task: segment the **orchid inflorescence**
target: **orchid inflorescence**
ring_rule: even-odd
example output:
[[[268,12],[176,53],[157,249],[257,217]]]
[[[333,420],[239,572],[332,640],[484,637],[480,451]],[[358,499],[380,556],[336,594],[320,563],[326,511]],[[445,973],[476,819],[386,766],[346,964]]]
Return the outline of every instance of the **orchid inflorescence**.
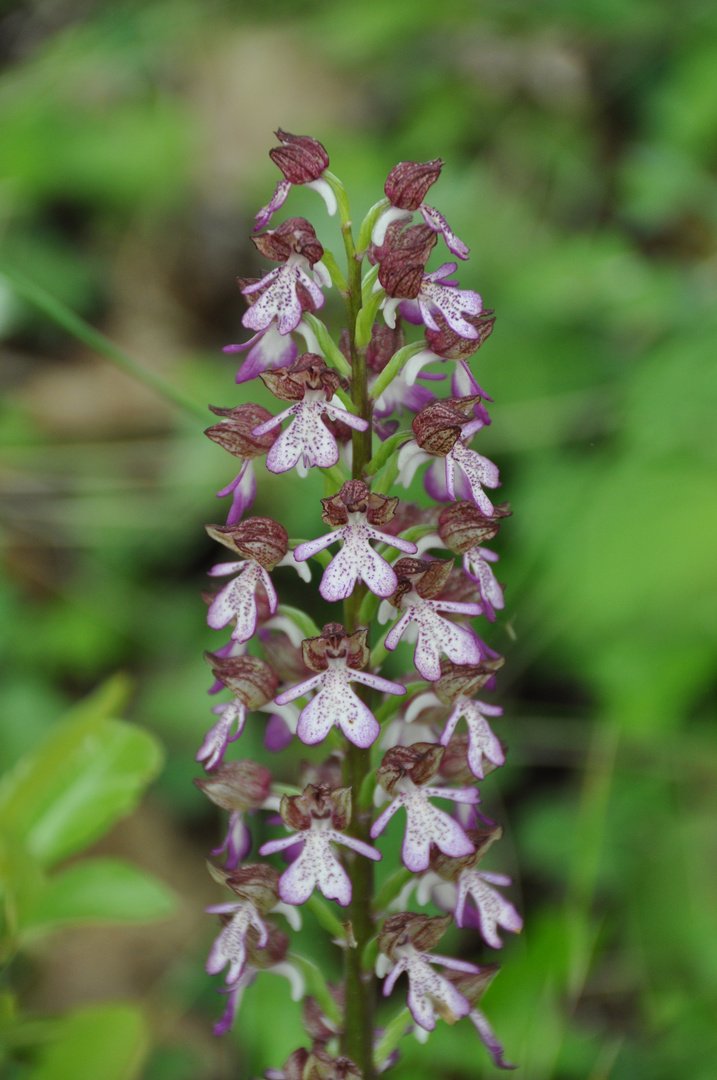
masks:
[[[209,693],[228,692],[197,754],[206,775],[196,783],[229,816],[228,833],[209,869],[233,898],[210,908],[223,922],[206,964],[210,975],[225,971],[226,1010],[214,1033],[231,1028],[245,988],[263,971],[286,976],[302,1006],[310,1048],[297,1049],[273,1077],[299,1080],[371,1077],[393,1065],[401,1037],[411,1031],[423,1041],[440,1018],[450,1024],[468,1016],[497,1067],[512,1068],[477,1002],[498,969],[432,952],[451,924],[476,928],[491,949],[503,946],[497,928],[517,932],[523,924],[513,905],[493,887],[511,884],[505,875],[480,869],[481,860],[503,830],[479,814],[477,781],[505,762],[504,748],[488,722],[503,710],[475,695],[492,690],[503,659],[483,642],[470,621],[481,615],[493,622],[505,601],[492,567],[498,556],[483,544],[494,539],[509,511],[486,494],[499,485],[497,467],[470,445],[491,417],[469,362],[493,330],[494,318],[477,293],[457,286],[454,261],[426,273],[428,259],[440,236],[456,258],[467,259],[469,250],[424,198],[441,173],[442,161],[401,162],[389,173],[383,198],[368,212],[354,244],[348,198],[319,141],[279,131],[271,156],[283,175],[270,202],[258,212],[254,243],[263,257],[280,264],[260,279],[238,279],[247,307],[242,322],[255,336],[225,352],[248,351],[237,376],[239,384],[256,377],[286,406],[274,414],[256,403],[212,410],[218,418],[206,435],[241,461],[237,478],[217,494],[233,496],[226,524],[208,526],[209,535],[232,553],[208,572],[230,581],[208,599],[208,624],[230,635],[208,658],[215,680]],[[294,542],[279,521],[247,515],[257,491],[253,462],[263,457],[269,472],[323,470],[325,495],[315,513],[329,532]],[[265,766],[250,760],[227,760],[227,750],[256,711],[268,714],[264,746],[276,752],[293,740],[326,747],[325,761],[303,766],[297,786],[277,782]],[[295,217],[268,228],[295,184],[310,187],[322,195],[330,215],[338,210],[349,269],[345,278],[307,220]],[[345,983],[330,987],[318,969],[289,948],[288,930],[299,930],[305,903],[344,951]],[[280,603],[271,574],[277,566],[292,566],[305,582],[317,579],[309,564],[320,567],[319,594],[343,609],[320,630],[308,613]],[[375,893],[373,867],[383,856],[373,841],[400,827],[393,817],[404,818],[400,868]],[[408,978],[407,1004],[381,1031],[373,1024],[377,977],[387,998],[403,972]],[[253,845],[249,816],[265,811],[267,826],[283,825],[289,833],[262,843],[258,856],[282,854],[283,862],[246,861]],[[346,301],[347,325],[337,344],[317,315],[332,284]],[[415,643],[414,669],[397,681],[381,675],[381,666],[401,641]],[[431,507],[420,507],[391,493],[395,484],[407,487],[421,468]],[[438,397],[428,386],[445,375],[422,370],[434,362],[451,367],[450,396]],[[407,344],[405,325],[423,326],[423,339]],[[414,893],[417,906],[433,905],[442,915],[405,910]]]

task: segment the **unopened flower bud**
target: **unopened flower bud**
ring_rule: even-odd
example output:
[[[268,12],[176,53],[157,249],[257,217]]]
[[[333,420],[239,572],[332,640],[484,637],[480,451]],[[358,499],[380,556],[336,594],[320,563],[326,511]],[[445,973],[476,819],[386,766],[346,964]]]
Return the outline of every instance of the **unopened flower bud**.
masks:
[[[269,793],[272,777],[269,770],[251,760],[238,760],[230,762],[222,762],[208,775],[194,780],[195,784],[219,807],[230,812],[258,809],[263,804]]]
[[[224,409],[210,406],[211,411],[222,418],[220,422],[211,426],[204,432],[211,440],[230,452],[234,456],[247,460],[251,460],[264,455],[272,446],[279,434],[279,430],[273,429],[260,436],[253,435],[253,429],[265,423],[272,415],[268,410],[257,404],[247,403],[231,409]]]
[[[485,517],[473,503],[465,501],[450,504],[442,509],[439,519],[439,534],[446,547],[457,554],[461,554],[494,538],[500,529],[500,519],[509,516],[511,512],[506,503],[496,506],[492,517]]]
[[[403,912],[388,917],[378,937],[379,950],[391,959],[397,959],[399,954],[395,951],[409,944],[421,952],[428,952],[439,942],[453,921],[451,915],[430,917],[422,914]]]
[[[289,367],[271,371],[260,372],[260,376],[265,385],[279,399],[289,401],[302,401],[307,390],[323,390],[329,402],[343,381],[337,371],[328,367],[324,359],[317,354],[304,353]]]
[[[418,444],[421,449],[437,456],[444,457],[448,454],[460,437],[462,426],[473,419],[473,406],[481,401],[479,394],[468,397],[439,400],[431,403],[424,407],[413,420],[412,425]]]
[[[282,172],[285,178],[293,184],[299,185],[318,179],[329,165],[329,157],[323,145],[317,140],[309,136],[299,136],[286,132],[280,128],[274,133],[283,145],[269,151],[269,156]]]
[[[477,315],[466,314],[464,318],[477,332],[477,337],[470,339],[460,335],[450,326],[440,312],[435,312],[434,319],[439,329],[435,330],[427,327],[425,331],[425,336],[432,352],[444,359],[451,360],[457,360],[466,359],[473,355],[492,333],[495,322],[495,316],[493,310],[486,310]]]
[[[441,672],[441,678],[433,684],[433,690],[441,702],[446,705],[452,704],[460,697],[472,698],[478,690],[484,686],[505,663],[505,659],[501,656],[496,658],[483,660],[478,665],[457,665],[447,659],[442,659],[440,664]]]
[[[205,658],[215,676],[228,689],[250,710],[258,709],[274,698],[278,684],[278,677],[268,664],[262,659],[250,656],[221,657],[206,651]]]
[[[384,186],[385,193],[394,207],[411,211],[417,210],[423,201],[427,192],[440,176],[443,163],[440,158],[425,163],[411,162],[400,162],[390,171]]]
[[[277,262],[284,263],[294,254],[305,257],[312,267],[323,258],[323,248],[316,235],[314,228],[306,219],[297,217],[289,219],[276,228],[251,237],[252,241],[263,256]]]
[[[394,795],[397,782],[407,776],[417,785],[425,784],[435,776],[445,752],[445,748],[435,744],[418,742],[408,746],[396,746],[387,751],[377,772],[377,781],[388,794]]]
[[[230,549],[255,562],[267,570],[273,569],[284,557],[288,551],[288,534],[283,526],[272,519],[260,517],[252,517],[232,525],[219,526],[207,524],[206,531],[211,537]]]
[[[400,232],[393,232],[390,227],[384,245],[375,253],[379,263],[378,279],[389,297],[407,299],[413,299],[417,297],[423,283],[425,268],[433,248],[437,241],[436,233],[424,225],[414,225]]]
[[[336,1036],[342,1030],[326,1016],[321,1006],[312,996],[308,995],[304,1000],[302,1011],[303,1024],[308,1034],[315,1043],[323,1044]],[[328,988],[331,995],[343,1012],[345,997],[344,988],[328,984]]]

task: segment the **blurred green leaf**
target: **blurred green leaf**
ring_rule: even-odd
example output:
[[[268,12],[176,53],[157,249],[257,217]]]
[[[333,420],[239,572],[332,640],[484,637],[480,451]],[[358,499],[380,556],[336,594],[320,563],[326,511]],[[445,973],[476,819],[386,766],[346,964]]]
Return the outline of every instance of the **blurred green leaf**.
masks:
[[[139,1077],[149,1046],[149,1037],[146,1022],[140,1009],[128,1004],[119,1003],[86,1006],[71,1013],[57,1023],[55,1040],[40,1056],[39,1063],[28,1073],[28,1080],[128,1080]]]
[[[121,859],[108,857],[83,860],[49,879],[26,912],[20,912],[20,931],[27,935],[54,930],[62,926],[88,922],[140,922],[161,919],[172,914],[176,903],[175,896],[165,884],[147,872]]]
[[[114,823],[131,812],[146,786],[158,773],[162,760],[162,750],[157,740],[146,731],[123,721],[108,719],[91,709],[62,721],[45,737],[36,750],[25,756],[0,784],[0,827],[19,839],[42,865],[50,866],[87,846],[111,828]]]

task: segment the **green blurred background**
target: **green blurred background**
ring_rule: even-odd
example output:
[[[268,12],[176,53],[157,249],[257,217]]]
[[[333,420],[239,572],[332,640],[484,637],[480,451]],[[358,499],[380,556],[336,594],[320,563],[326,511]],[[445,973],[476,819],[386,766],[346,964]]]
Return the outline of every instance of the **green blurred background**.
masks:
[[[486,636],[508,659],[500,684],[510,762],[481,785],[486,811],[507,825],[493,868],[513,873],[527,929],[503,950],[503,970],[485,998],[485,1010],[525,1080],[712,1080],[717,1074],[717,749],[714,732],[717,330],[717,6],[708,0],[326,0],[142,0],[44,0],[0,3],[0,264],[42,285],[154,371],[201,403],[238,404],[233,362],[220,347],[245,338],[235,278],[260,269],[248,234],[278,175],[267,156],[276,126],[322,139],[360,217],[381,196],[384,177],[397,160],[442,157],[447,164],[432,198],[473,252],[460,278],[498,312],[496,331],[477,359],[476,376],[496,400],[480,449],[497,461],[515,514],[500,533],[501,579],[507,583],[505,616]],[[222,1004],[202,970],[213,927],[201,908],[220,899],[202,864],[221,822],[192,784],[194,754],[207,722],[202,649],[214,645],[199,596],[213,551],[202,526],[227,512],[212,494],[233,476],[233,461],[201,435],[201,424],[115,369],[42,315],[0,276],[0,495],[2,503],[0,762],[7,769],[38,742],[68,707],[121,668],[135,684],[127,715],[163,740],[167,765],[140,809],[102,841],[99,852],[126,855],[170,883],[182,899],[177,915],[150,928],[70,929],[28,952],[18,976],[26,1010],[37,1016],[106,1001],[139,1000],[151,1034],[116,1075],[154,1080],[242,1080],[281,1063],[301,1040],[297,1013],[282,982],[264,977],[247,997],[234,1036],[212,1041],[211,1024]],[[424,1048],[408,1038],[396,1080],[495,1076],[470,1026],[440,1027]],[[314,535],[316,515],[289,478],[270,478],[255,508],[286,521],[291,535]],[[286,210],[312,218],[323,240],[339,255],[336,230],[313,193],[296,190]],[[487,963],[496,957],[472,940],[467,955]],[[99,1033],[96,1063],[112,1058]],[[340,309],[327,303],[327,319],[340,326]]]

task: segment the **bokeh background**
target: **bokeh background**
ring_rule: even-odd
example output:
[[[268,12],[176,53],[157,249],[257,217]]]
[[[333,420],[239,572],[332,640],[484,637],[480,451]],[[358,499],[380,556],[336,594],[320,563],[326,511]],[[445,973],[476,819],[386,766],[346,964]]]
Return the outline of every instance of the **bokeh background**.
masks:
[[[194,400],[225,405],[240,401],[222,345],[245,339],[235,278],[260,268],[249,237],[252,216],[273,189],[277,173],[267,156],[276,126],[322,139],[360,217],[381,196],[384,177],[397,160],[442,157],[447,164],[433,199],[473,251],[460,276],[499,315],[494,334],[478,356],[477,375],[496,400],[481,449],[498,463],[514,512],[498,543],[508,606],[489,639],[509,660],[500,680],[509,763],[482,784],[486,810],[507,826],[499,863],[515,876],[527,929],[503,949],[503,967],[483,1005],[524,1080],[712,1080],[717,1063],[717,748],[714,737],[717,330],[717,8],[707,0],[362,0],[140,0],[5,0],[0,6],[0,364],[0,442],[2,661],[0,760],[7,769],[40,742],[69,707],[120,670],[130,687],[122,715],[154,733],[164,746],[165,766],[141,805],[92,851],[127,857],[165,881],[178,896],[175,914],[150,926],[76,927],[34,943],[4,975],[29,1018],[70,1013],[91,1003],[132,1002],[144,1020],[130,1056],[112,1030],[93,1031],[93,1075],[181,1080],[245,1078],[279,1065],[301,1040],[296,1011],[282,982],[264,977],[247,997],[234,1035],[213,1041],[210,1026],[222,1004],[202,970],[213,927],[201,908],[222,899],[203,868],[204,853],[219,839],[220,819],[192,784],[195,751],[207,723],[202,649],[211,646],[199,596],[213,551],[202,524],[224,517],[212,494],[231,479],[233,463],[201,434],[201,422],[122,373],[24,299],[11,276],[24,273]],[[409,1039],[396,1078],[458,1080],[495,1075],[469,1024],[440,1028],[424,1048]],[[296,535],[309,535],[311,511],[291,480],[273,478],[256,509],[285,519]],[[9,1042],[7,1076],[64,1079],[43,1060],[43,1047]],[[313,193],[294,191],[287,210],[310,217],[337,255],[336,232]],[[469,955],[486,962],[496,958],[472,940]]]

